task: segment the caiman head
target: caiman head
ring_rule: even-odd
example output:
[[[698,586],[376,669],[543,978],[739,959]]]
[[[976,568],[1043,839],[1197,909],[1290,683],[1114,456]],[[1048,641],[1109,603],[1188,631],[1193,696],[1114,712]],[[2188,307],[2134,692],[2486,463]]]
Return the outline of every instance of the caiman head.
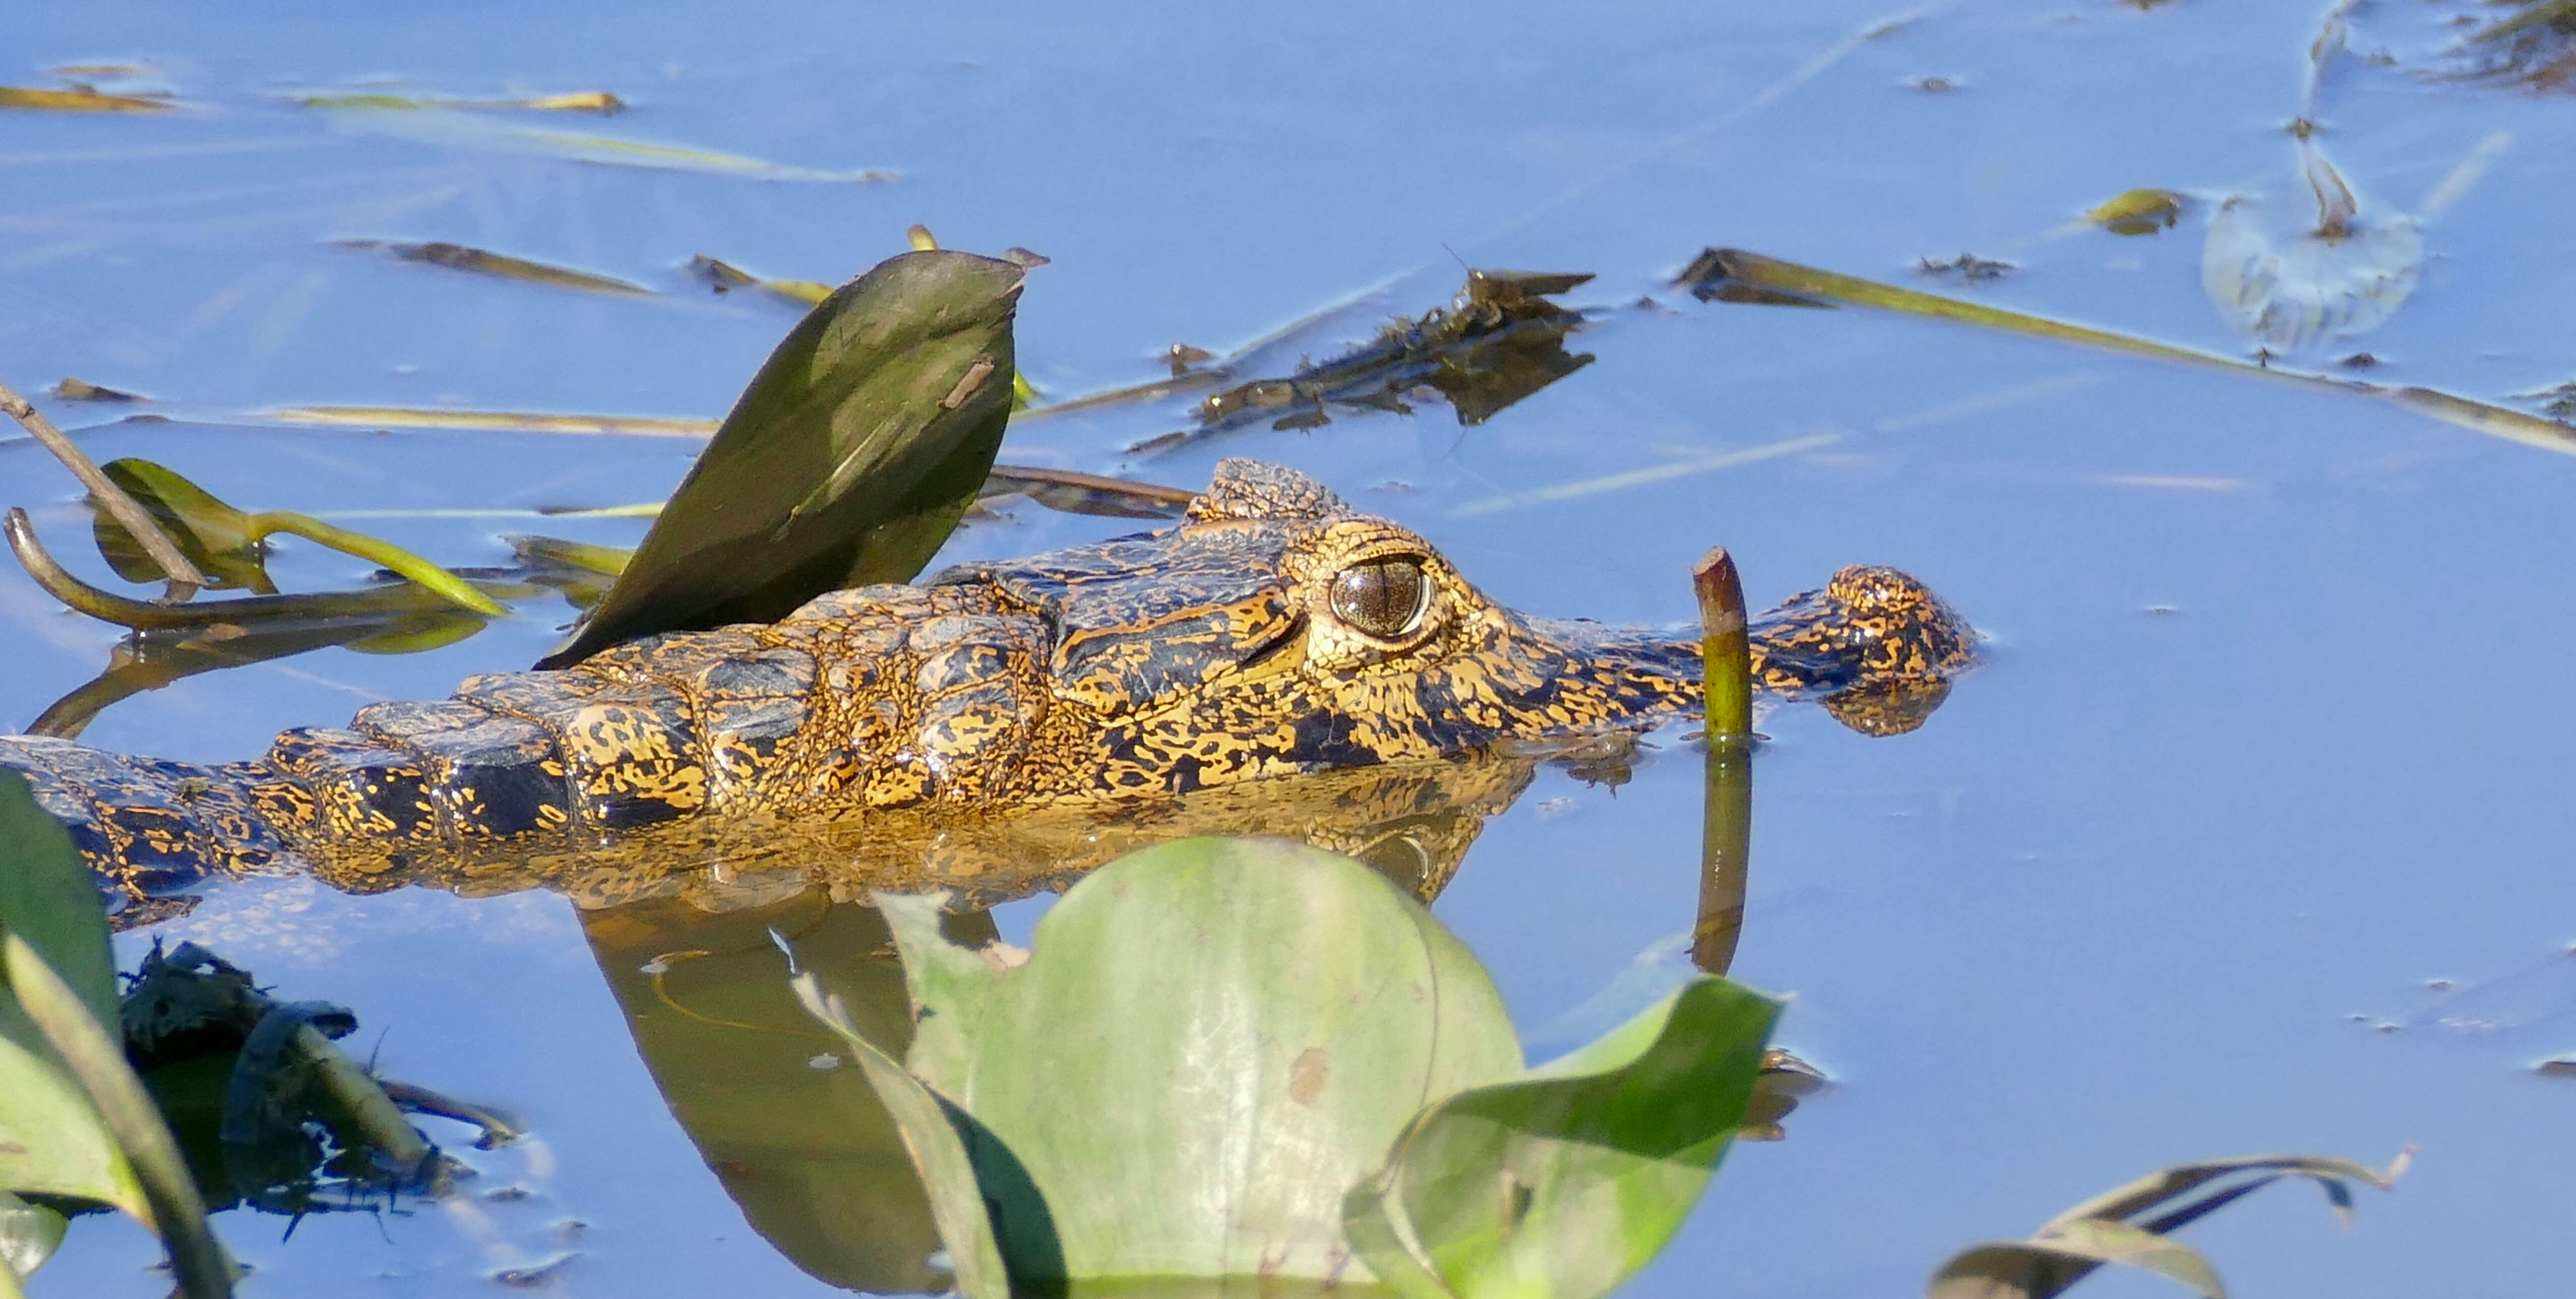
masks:
[[[1037,761],[1096,762],[1105,792],[1170,792],[1314,770],[1439,757],[1494,743],[1640,728],[1696,712],[1701,696],[1698,634],[1620,629],[1524,616],[1488,600],[1414,531],[1360,513],[1323,486],[1287,468],[1230,458],[1175,528],[1017,561],[959,566],[932,579],[934,585],[990,585],[1010,608],[1040,617],[1049,630],[1050,723]],[[1886,569],[1853,570],[1754,624],[1757,681],[1777,693],[1833,693],[1906,679],[1938,684],[1967,660],[1973,632],[1912,579]],[[1910,729],[1901,719],[1861,729]]]

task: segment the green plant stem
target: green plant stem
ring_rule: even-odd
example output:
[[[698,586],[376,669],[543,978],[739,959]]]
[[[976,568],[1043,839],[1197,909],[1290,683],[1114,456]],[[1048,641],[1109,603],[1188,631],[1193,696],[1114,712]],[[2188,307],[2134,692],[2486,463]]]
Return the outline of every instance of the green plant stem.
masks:
[[[89,459],[82,450],[17,392],[0,383],[0,407],[72,472],[96,500],[132,535],[168,578],[164,598],[173,603],[185,601],[208,581],[148,512]]]
[[[250,538],[255,541],[280,533],[297,536],[345,553],[377,563],[458,606],[489,617],[506,617],[507,609],[443,567],[381,539],[342,529],[303,514],[283,510],[251,515],[248,520]]]
[[[221,625],[250,626],[265,622],[323,622],[342,617],[381,616],[409,611],[450,608],[452,600],[414,584],[361,591],[247,597],[181,605],[134,600],[90,586],[61,567],[39,541],[24,510],[11,507],[6,516],[5,531],[10,548],[41,588],[78,612],[139,631],[200,630]]]
[[[1712,548],[1693,569],[1693,581],[1703,629],[1703,689],[1707,732],[1713,741],[1721,737],[1748,737],[1752,734],[1750,657],[1746,609],[1739,574],[1731,557],[1723,547]]]
[[[79,997],[18,933],[0,934],[0,967],[22,1008],[56,1050],[99,1111],[105,1125],[127,1155],[153,1214],[152,1226],[163,1238],[181,1293],[189,1299],[226,1299],[231,1293],[232,1265],[208,1226],[204,1206],[169,1131],[139,1079],[126,1063],[121,1045],[91,1016]]]
[[[1746,609],[1738,571],[1730,555],[1721,547],[1712,549],[1694,568],[1693,577],[1703,628],[1703,698],[1706,733],[1702,878],[1693,941],[1693,964],[1706,973],[1725,975],[1739,944],[1748,881],[1752,775],[1751,668]]]
[[[1824,303],[1871,307],[2161,360],[2184,363],[2316,389],[2377,398],[2455,426],[2563,454],[2576,454],[2576,428],[2523,412],[2423,387],[2394,387],[2253,363],[2120,333],[2086,327],[1870,281],[1741,250],[1707,249],[1678,277],[1677,284],[1714,289],[1730,284]]]

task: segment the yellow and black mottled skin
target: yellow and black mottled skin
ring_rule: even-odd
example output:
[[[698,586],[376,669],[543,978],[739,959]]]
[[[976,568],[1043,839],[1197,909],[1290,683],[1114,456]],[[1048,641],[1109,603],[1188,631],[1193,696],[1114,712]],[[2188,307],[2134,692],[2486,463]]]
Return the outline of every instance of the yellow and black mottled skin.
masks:
[[[369,705],[345,728],[290,729],[261,760],[211,767],[127,757],[34,737],[0,737],[0,765],[25,771],[46,808],[67,823],[113,893],[138,902],[175,895],[208,877],[304,865],[344,888],[382,888],[435,877],[459,888],[493,874],[579,875],[579,862],[643,841],[714,843],[669,822],[724,829],[734,841],[872,821],[927,827],[930,842],[959,835],[959,818],[1160,804],[1275,776],[1448,759],[1500,742],[1642,727],[1695,712],[1700,696],[1697,634],[1640,632],[1525,617],[1485,599],[1414,532],[1370,517],[1293,470],[1229,459],[1176,527],[1023,560],[952,568],[922,585],[863,587],[822,596],[777,623],[650,637],[608,649],[569,669],[475,676],[446,701]],[[1853,568],[1753,621],[1756,682],[1785,697],[1819,696],[1854,728],[1882,735],[1916,726],[1970,656],[1974,633],[1916,581],[1888,568]],[[1390,612],[1337,597],[1357,570],[1397,575]]]

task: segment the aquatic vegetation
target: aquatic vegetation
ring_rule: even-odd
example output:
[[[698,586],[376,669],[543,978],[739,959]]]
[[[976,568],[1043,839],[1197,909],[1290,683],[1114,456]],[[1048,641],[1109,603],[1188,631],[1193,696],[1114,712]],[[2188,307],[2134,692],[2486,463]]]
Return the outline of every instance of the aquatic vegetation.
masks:
[[[1186,840],[1124,858],[1087,877],[1041,922],[1031,951],[959,948],[942,934],[935,899],[880,896],[922,1018],[901,1061],[880,1046],[811,975],[797,981],[808,1010],[841,1035],[905,1135],[963,1294],[979,1298],[1094,1279],[1266,1277],[1375,1282],[1403,1294],[1605,1293],[1655,1254],[1705,1186],[1747,1111],[1777,1003],[1716,978],[1699,978],[1598,1042],[1533,1071],[1522,1069],[1518,1044],[1489,980],[1457,940],[1375,871],[1330,853],[1258,841]],[[1253,1112],[1206,1100],[1241,1096]]]
[[[2226,1291],[2208,1260],[2198,1252],[2169,1238],[2169,1234],[2274,1181],[2292,1177],[2310,1179],[2322,1189],[2339,1217],[2350,1219],[2352,1182],[2390,1190],[2411,1160],[2411,1147],[2382,1172],[2345,1159],[2302,1155],[2258,1156],[2181,1164],[2163,1169],[2087,1200],[2063,1212],[2022,1241],[1985,1243],[1964,1249],[1940,1266],[1926,1292],[1930,1299],[2053,1299],[2105,1264],[2123,1264],[2165,1276],[2211,1299],[2225,1299]]]
[[[907,582],[927,563],[986,483],[1009,416],[1014,369],[1012,322],[1026,267],[1015,262],[946,251],[917,251],[890,259],[814,308],[777,346],[661,512],[628,565],[570,640],[543,661],[559,666],[645,633],[775,620],[824,591],[879,582]]]
[[[1408,400],[1428,394],[1450,402],[1460,426],[1473,426],[1593,362],[1593,355],[1567,352],[1564,339],[1582,326],[1584,314],[1549,300],[1591,281],[1593,275],[1472,270],[1451,305],[1386,325],[1372,341],[1320,364],[1301,365],[1293,375],[1237,383],[1200,401],[1197,427],[1131,444],[1130,453],[1160,454],[1263,421],[1275,430],[1307,429],[1330,423],[1333,408],[1412,414]],[[1130,391],[1137,400],[1165,395],[1174,388],[1158,384]],[[1174,383],[1197,372],[1220,382],[1234,376],[1221,370],[1176,373]],[[1119,395],[1105,394],[1085,400],[1096,406]]]
[[[22,778],[0,771],[0,1236],[0,1294],[16,1295],[20,1279],[40,1265],[64,1235],[62,1204],[99,1203],[119,1208],[161,1234],[185,1299],[218,1299],[231,1293],[232,1266],[206,1225],[204,1204],[161,1117],[137,1079],[109,1025],[118,1021],[104,907],[66,832],[37,806]]]

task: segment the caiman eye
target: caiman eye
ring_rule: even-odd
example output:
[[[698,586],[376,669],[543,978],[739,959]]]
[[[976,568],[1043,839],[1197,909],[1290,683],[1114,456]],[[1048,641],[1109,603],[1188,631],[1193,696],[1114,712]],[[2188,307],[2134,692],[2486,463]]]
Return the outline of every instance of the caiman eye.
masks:
[[[1394,555],[1354,564],[1338,573],[1331,582],[1330,605],[1334,616],[1368,635],[1393,641],[1415,631],[1427,608],[1431,586],[1423,570],[1424,559],[1413,555]]]

